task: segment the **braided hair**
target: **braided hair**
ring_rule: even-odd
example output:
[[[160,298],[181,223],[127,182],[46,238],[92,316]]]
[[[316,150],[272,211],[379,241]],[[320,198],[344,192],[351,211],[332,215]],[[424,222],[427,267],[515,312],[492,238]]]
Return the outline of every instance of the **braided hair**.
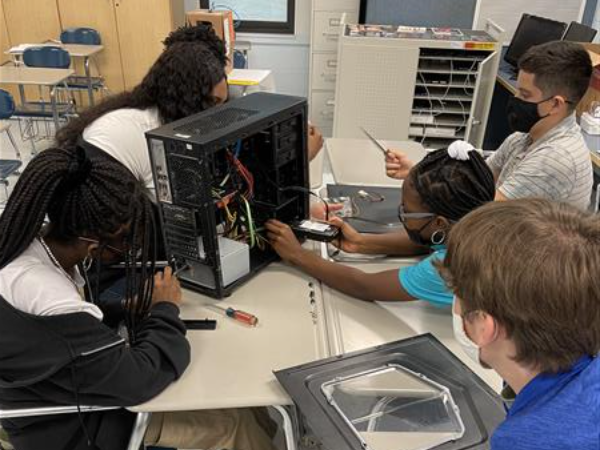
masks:
[[[409,176],[412,183],[419,195],[423,204],[428,207],[430,211],[453,222],[458,221],[470,212],[486,203],[494,200],[496,187],[493,174],[482,156],[474,151],[469,152],[469,160],[458,160],[449,156],[447,149],[441,149],[430,153],[412,169]]]
[[[153,287],[153,276],[156,257],[156,245],[154,219],[152,206],[144,188],[125,167],[101,153],[89,155],[83,147],[72,149],[53,148],[46,150],[31,160],[17,182],[0,219],[0,269],[5,267],[27,249],[40,233],[46,216],[49,220],[51,237],[66,243],[71,242],[81,237],[89,237],[99,240],[99,258],[105,250],[105,242],[117,233],[123,233],[125,247],[126,287],[126,322],[133,342],[135,338],[135,326],[137,320],[147,314],[151,304]],[[136,270],[135,263],[138,256],[142,269]]]

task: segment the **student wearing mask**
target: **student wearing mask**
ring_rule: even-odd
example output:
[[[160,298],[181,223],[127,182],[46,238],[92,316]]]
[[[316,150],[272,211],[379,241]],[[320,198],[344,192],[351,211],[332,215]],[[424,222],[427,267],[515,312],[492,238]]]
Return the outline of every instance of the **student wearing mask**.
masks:
[[[182,375],[191,360],[185,326],[179,317],[181,289],[170,268],[154,276],[157,238],[151,202],[143,185],[124,167],[112,158],[78,147],[71,149],[48,149],[32,160],[19,179],[0,219],[0,405],[5,409],[60,405],[134,406],[152,399]],[[135,415],[124,409],[106,411],[1,420],[15,448],[22,450],[125,450],[132,431]],[[250,410],[213,410],[153,415],[146,439],[148,443],[187,448],[257,450],[271,449],[270,440]],[[108,263],[124,262],[126,278],[123,317],[127,332],[121,334],[104,323],[108,312],[99,304],[84,302],[81,291],[88,288],[85,271],[78,269],[92,260]]]
[[[289,226],[277,221],[269,221],[266,226],[271,244],[282,259],[291,263],[311,276],[344,293],[364,300],[381,301],[406,301],[422,299],[438,305],[448,305],[452,303],[452,294],[446,287],[433,264],[445,257],[447,236],[453,225],[469,212],[494,199],[494,184],[493,175],[479,154],[461,143],[455,143],[449,150],[444,149],[428,154],[420,163],[413,167],[402,189],[402,199],[398,211],[399,219],[406,229],[402,232],[377,235],[359,234],[351,227],[340,220],[336,222],[343,235],[340,245],[344,251],[362,253],[408,255],[429,254],[420,263],[410,267],[377,273],[368,273],[323,259],[315,253],[302,248]]]
[[[536,197],[566,202],[583,209],[589,206],[592,191],[593,171],[589,150],[585,143],[575,116],[575,109],[587,90],[592,72],[591,60],[586,50],[579,44],[563,41],[556,41],[531,48],[520,60],[516,96],[510,99],[507,112],[509,123],[514,132],[487,161],[494,174],[497,188],[496,200]],[[400,150],[389,152],[387,163],[387,175],[393,178],[404,178],[413,164]]]
[[[486,205],[465,217],[450,233],[446,258],[439,265],[440,271],[456,296],[453,309],[455,336],[470,358],[485,367],[494,369],[517,394],[504,422],[496,429],[491,439],[491,450],[600,450],[600,285],[600,223],[596,216],[569,205],[540,199],[527,199]]]

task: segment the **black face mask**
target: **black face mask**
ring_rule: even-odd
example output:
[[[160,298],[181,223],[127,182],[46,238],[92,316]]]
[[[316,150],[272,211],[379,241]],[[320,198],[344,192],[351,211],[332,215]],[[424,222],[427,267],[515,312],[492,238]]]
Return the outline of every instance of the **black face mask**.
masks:
[[[425,225],[418,229],[410,229],[404,225],[404,227],[410,240],[417,245],[421,246],[425,246],[427,247],[431,246],[431,242],[423,238],[421,234],[424,229],[436,218],[434,217],[429,220]]]
[[[518,132],[529,133],[532,128],[541,120],[549,116],[549,113],[543,117],[539,115],[538,108],[539,104],[550,101],[554,96],[536,103],[534,102],[527,102],[514,96],[509,99],[507,106],[507,115],[510,128],[514,132]]]

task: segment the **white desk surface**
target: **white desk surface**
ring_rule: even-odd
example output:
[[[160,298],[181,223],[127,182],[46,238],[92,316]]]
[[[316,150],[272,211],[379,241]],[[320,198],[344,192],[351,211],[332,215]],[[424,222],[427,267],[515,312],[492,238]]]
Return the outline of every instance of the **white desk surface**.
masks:
[[[60,46],[69,52],[72,57],[81,57],[83,58],[90,57],[100,52],[104,49],[103,45],[92,45],[70,44],[61,44]]]
[[[70,56],[75,57],[84,57],[82,58],[90,57],[100,52],[104,49],[103,45],[92,45],[70,44],[66,44],[51,42],[47,42],[38,45],[45,46],[53,46],[60,47],[64,49],[69,52]],[[25,46],[17,46],[5,51],[5,54],[10,55],[22,55],[25,49]],[[31,46],[36,46],[32,44]],[[30,46],[29,44],[26,45]]]
[[[237,69],[234,69],[227,75],[228,83],[232,85],[242,85],[246,86],[253,85],[259,85],[264,83],[268,78],[272,76],[272,71],[270,70]]]
[[[402,181],[392,179],[386,176],[385,169],[385,158],[381,150],[371,141],[367,139],[344,139],[332,138],[326,140],[325,145],[335,182],[343,184],[386,186],[401,186]],[[413,162],[419,162],[427,153],[422,145],[411,141],[385,141],[380,141],[387,147],[404,151]]]
[[[143,412],[174,411],[292,404],[290,399],[271,372],[323,358],[329,354],[324,331],[320,285],[315,282],[315,304],[311,306],[310,291],[310,278],[291,268],[275,262],[219,304],[223,306],[231,306],[256,315],[260,319],[257,328],[248,327],[223,316],[209,308],[201,306],[204,302],[220,302],[185,290],[185,303],[182,309],[182,317],[190,319],[216,318],[218,322],[216,331],[188,331],[192,352],[191,363],[181,379],[174,383],[155,399],[134,409]]]
[[[356,351],[425,333],[431,333],[447,347],[494,390],[500,392],[502,380],[494,371],[484,369],[471,360],[463,351],[454,337],[453,331],[451,309],[436,307],[424,301],[375,303],[356,300],[324,286],[323,291],[323,299],[328,319],[328,325],[333,332],[330,336],[330,347],[335,355]],[[347,264],[368,272],[372,272],[396,269],[407,265],[414,264],[416,260],[408,258],[394,261],[370,263]]]
[[[0,84],[33,85],[54,86],[62,83],[75,72],[71,69],[55,69],[35,68],[20,66],[8,65],[0,66]]]

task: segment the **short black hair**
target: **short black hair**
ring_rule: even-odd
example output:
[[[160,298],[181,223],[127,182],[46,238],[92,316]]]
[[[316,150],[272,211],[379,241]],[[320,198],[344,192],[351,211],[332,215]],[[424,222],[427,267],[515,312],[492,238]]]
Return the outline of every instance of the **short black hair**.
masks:
[[[476,151],[469,152],[469,160],[459,160],[451,157],[446,148],[428,153],[410,172],[409,178],[419,195],[423,204],[432,212],[451,221],[456,222],[469,213],[488,202],[493,201],[495,196],[495,183],[493,174],[482,156]]]
[[[565,41],[554,41],[548,43],[532,47],[519,59],[519,70],[535,75],[535,85],[546,95],[563,95],[570,102],[571,110],[575,108],[587,91],[593,69],[591,59],[584,47],[577,43]]]

